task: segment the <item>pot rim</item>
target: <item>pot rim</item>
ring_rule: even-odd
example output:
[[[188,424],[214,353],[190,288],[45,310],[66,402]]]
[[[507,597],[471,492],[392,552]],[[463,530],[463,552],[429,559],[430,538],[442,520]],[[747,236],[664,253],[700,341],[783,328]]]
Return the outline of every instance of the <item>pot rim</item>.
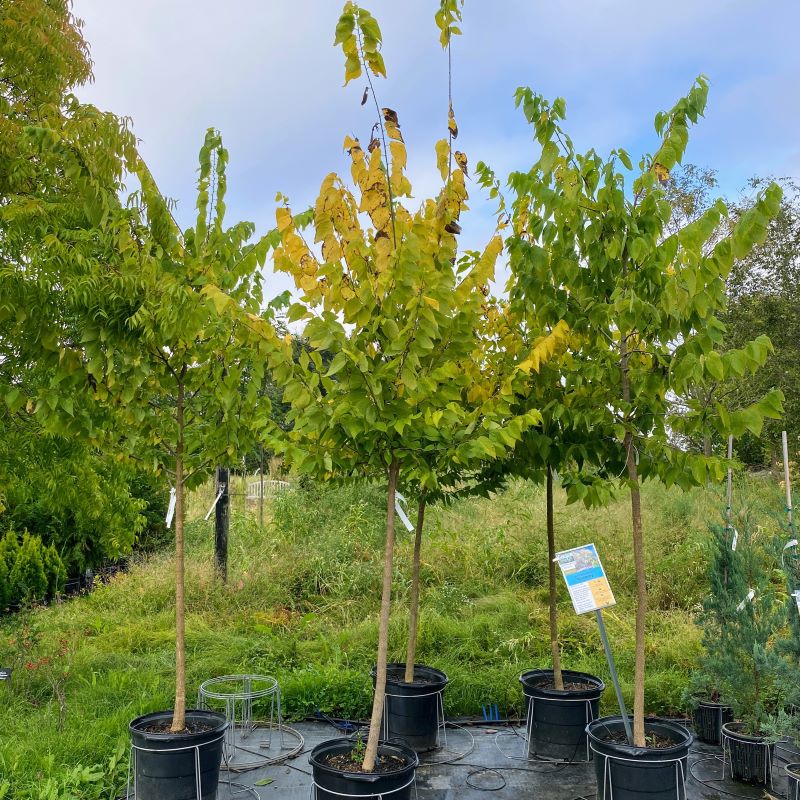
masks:
[[[386,772],[377,773],[351,772],[339,769],[319,760],[320,751],[325,752],[340,749],[345,752],[354,746],[353,740],[348,738],[341,738],[324,741],[315,746],[309,755],[308,761],[312,768],[317,769],[324,773],[340,776],[345,776],[350,780],[366,782],[376,782],[382,778],[390,778],[409,770],[413,772],[419,764],[419,758],[416,752],[411,747],[400,741],[388,741],[380,740],[378,744],[378,754],[402,755],[408,762],[398,769]],[[387,752],[392,750],[397,752]]]
[[[592,695],[596,693],[602,693],[607,687],[602,679],[589,673],[572,670],[562,670],[562,676],[569,676],[593,683],[594,687],[590,689],[568,689],[560,690],[538,686],[529,686],[525,679],[530,679],[535,676],[552,677],[554,672],[552,668],[548,669],[531,669],[520,674],[519,681],[523,687],[523,692],[527,689],[535,691],[543,697],[556,699],[581,695]]]
[[[424,664],[416,663],[414,665],[415,672],[419,669],[427,670],[439,679],[438,680],[424,681],[415,681],[409,682],[394,679],[389,675],[389,671],[394,670],[398,671],[405,670],[405,662],[391,662],[387,664],[387,684],[391,683],[409,687],[420,688],[432,686],[439,686],[443,687],[449,684],[449,677],[442,671]],[[369,673],[373,679],[376,677],[377,668],[374,664]]]
[[[133,719],[128,726],[131,734],[155,741],[165,742],[174,741],[190,741],[194,738],[203,738],[223,733],[228,728],[228,721],[224,714],[216,711],[201,709],[187,709],[185,713],[187,718],[193,717],[201,717],[210,718],[218,723],[212,728],[201,732],[185,732],[177,733],[169,732],[159,733],[142,730],[142,725],[159,717],[172,716],[174,711],[170,710],[150,712]]]
[[[791,777],[800,780],[800,763],[796,762],[791,762],[786,764],[784,768],[787,774]]]
[[[660,754],[666,757],[674,756],[685,750],[688,754],[688,749],[694,740],[693,734],[682,724],[655,717],[645,717],[645,730],[655,725],[662,726],[681,736],[681,740],[666,748],[638,747],[625,743],[614,742],[597,735],[596,729],[610,725],[622,726],[622,715],[616,715],[605,717],[601,717],[588,723],[586,727],[586,732],[590,739],[600,745],[630,756],[635,756],[645,754]]]
[[[723,722],[722,729],[723,733],[738,741],[747,742],[755,744],[763,744],[774,745],[774,742],[766,742],[766,735],[762,734],[756,734],[754,735],[746,734],[736,729],[741,727],[743,723],[739,721]]]

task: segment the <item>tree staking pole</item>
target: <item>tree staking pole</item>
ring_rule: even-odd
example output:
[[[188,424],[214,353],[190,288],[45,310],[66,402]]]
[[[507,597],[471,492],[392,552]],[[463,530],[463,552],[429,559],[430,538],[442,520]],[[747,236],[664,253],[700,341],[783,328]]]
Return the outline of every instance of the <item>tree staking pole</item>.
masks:
[[[633,744],[633,735],[627,711],[621,689],[612,652],[609,643],[601,609],[597,609],[595,612],[596,619],[601,640],[605,653],[611,678],[615,691],[620,709],[622,719],[627,738],[629,744]]]
[[[227,582],[228,546],[229,520],[229,469],[218,466],[216,470],[216,485],[219,498],[215,507],[215,567],[223,582]]]
[[[264,449],[262,444],[260,451],[260,466],[259,471],[260,477],[259,506],[259,524],[263,529],[264,521]]]
[[[788,440],[786,431],[782,431],[782,444],[785,488],[786,506],[787,519],[790,530],[794,530],[793,517],[793,508],[790,471],[789,466]]]
[[[729,463],[727,470],[726,510],[726,519],[728,527],[730,528],[732,524],[732,468]],[[727,456],[729,462],[731,461],[733,452],[733,435],[728,435]]]

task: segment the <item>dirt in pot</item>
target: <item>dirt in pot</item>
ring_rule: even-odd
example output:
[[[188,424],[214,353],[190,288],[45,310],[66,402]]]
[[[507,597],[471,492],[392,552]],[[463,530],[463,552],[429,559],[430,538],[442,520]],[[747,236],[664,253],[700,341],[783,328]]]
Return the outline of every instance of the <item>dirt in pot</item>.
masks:
[[[595,690],[598,688],[596,684],[583,681],[568,681],[564,680],[563,691],[588,691]],[[550,678],[546,678],[536,683],[536,687],[549,690],[560,691],[556,689],[554,681]]]
[[[216,727],[216,723],[210,723],[204,720],[194,720],[188,719],[184,727],[181,731],[175,732],[171,731],[171,720],[167,720],[155,722],[137,728],[140,732],[155,734],[168,734],[172,733],[183,734],[201,734],[212,730]]]
[[[651,749],[667,749],[675,746],[676,742],[671,738],[650,732],[645,732],[645,747]],[[604,730],[602,736],[603,740],[619,744],[626,745],[630,744],[624,731],[614,731]]]
[[[353,750],[349,752],[331,755],[321,761],[326,765],[342,772],[353,773],[363,773],[362,765],[363,753],[360,758]],[[372,773],[382,774],[396,772],[407,766],[406,760],[397,756],[385,755],[379,755]]]
[[[403,683],[407,683],[405,680],[405,673],[404,669],[397,669],[395,670],[387,670],[387,677],[395,682]],[[422,674],[415,672],[413,680],[413,683],[424,684],[439,683],[440,679],[437,678],[433,679]]]

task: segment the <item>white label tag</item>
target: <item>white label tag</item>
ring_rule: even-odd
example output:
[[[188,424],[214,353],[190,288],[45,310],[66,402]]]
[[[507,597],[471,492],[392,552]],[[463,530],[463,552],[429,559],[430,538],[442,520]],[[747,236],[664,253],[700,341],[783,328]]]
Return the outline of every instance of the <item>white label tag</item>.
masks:
[[[396,492],[395,507],[396,512],[400,518],[407,530],[410,532],[414,531],[414,527],[402,507],[401,502],[406,502],[404,496],[398,492]]]
[[[175,488],[171,488],[170,493],[170,499],[168,508],[166,516],[166,527],[169,529],[171,526],[175,510],[176,500],[176,492]]]
[[[792,595],[795,599],[798,610],[798,613],[800,613],[800,589],[796,589],[792,594]]]
[[[755,595],[755,589],[750,589],[746,597],[737,607],[737,611],[742,611],[747,603],[752,601]]]
[[[224,491],[225,487],[223,486],[219,491],[216,497],[204,518],[204,521],[207,521],[211,515]]]
[[[731,545],[731,550],[736,551],[739,536],[737,528],[732,528],[733,533]]]
[[[796,547],[798,544],[798,540],[795,538],[787,542],[783,549],[785,550],[792,547]]]

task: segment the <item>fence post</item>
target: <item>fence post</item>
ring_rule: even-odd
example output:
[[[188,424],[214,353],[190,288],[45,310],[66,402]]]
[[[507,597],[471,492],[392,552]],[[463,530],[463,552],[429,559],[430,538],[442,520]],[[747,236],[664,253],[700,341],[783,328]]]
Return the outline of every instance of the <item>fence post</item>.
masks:
[[[228,545],[229,517],[229,469],[217,466],[216,471],[216,480],[217,492],[222,492],[215,507],[215,566],[224,583],[227,579]]]

